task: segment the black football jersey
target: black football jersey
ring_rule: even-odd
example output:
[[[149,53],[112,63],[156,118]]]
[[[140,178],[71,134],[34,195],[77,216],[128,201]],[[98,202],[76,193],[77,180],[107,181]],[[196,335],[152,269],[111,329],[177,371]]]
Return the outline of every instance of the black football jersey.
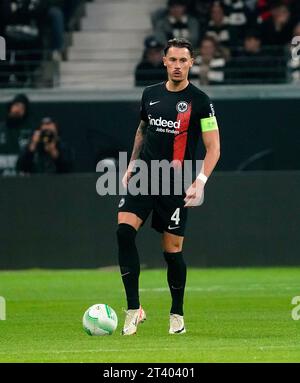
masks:
[[[192,160],[200,159],[196,152],[198,143],[202,136],[202,132],[218,129],[213,105],[209,98],[206,94],[191,83],[183,90],[176,92],[169,91],[166,87],[166,82],[146,87],[143,93],[141,103],[141,119],[147,123],[147,132],[142,152],[140,158],[146,161],[167,159],[169,161],[178,160],[182,163],[186,159]]]

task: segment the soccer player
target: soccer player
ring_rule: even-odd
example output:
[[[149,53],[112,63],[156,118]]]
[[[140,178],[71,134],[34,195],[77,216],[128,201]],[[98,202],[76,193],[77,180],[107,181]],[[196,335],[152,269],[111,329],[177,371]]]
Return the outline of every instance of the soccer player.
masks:
[[[167,70],[168,80],[145,88],[141,102],[141,120],[137,130],[130,162],[123,179],[123,184],[128,186],[133,173],[134,164],[137,159],[143,159],[150,167],[152,160],[166,160],[175,162],[183,165],[185,160],[196,161],[198,140],[202,139],[205,149],[205,155],[201,169],[185,192],[180,195],[141,195],[127,194],[119,203],[117,236],[119,252],[119,263],[128,305],[122,335],[132,335],[136,333],[138,324],[146,320],[146,315],[140,303],[139,296],[139,282],[140,266],[139,257],[135,242],[136,233],[152,211],[152,227],[162,233],[162,244],[164,256],[167,266],[167,278],[172,300],[169,333],[174,334],[181,334],[186,332],[183,314],[183,302],[187,271],[182,252],[188,208],[199,204],[203,194],[205,183],[215,167],[220,155],[220,148],[218,127],[213,106],[208,96],[188,81],[189,71],[193,64],[193,50],[190,42],[184,39],[173,39],[168,41],[164,51],[164,64]]]

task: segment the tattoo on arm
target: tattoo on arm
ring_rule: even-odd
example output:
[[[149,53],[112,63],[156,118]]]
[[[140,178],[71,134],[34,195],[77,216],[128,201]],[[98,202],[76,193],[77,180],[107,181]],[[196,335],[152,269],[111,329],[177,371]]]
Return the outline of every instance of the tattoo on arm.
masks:
[[[135,138],[134,145],[131,157],[130,162],[135,160],[138,158],[143,145],[144,140],[146,133],[146,129],[147,125],[146,122],[142,121],[141,121],[136,132]]]

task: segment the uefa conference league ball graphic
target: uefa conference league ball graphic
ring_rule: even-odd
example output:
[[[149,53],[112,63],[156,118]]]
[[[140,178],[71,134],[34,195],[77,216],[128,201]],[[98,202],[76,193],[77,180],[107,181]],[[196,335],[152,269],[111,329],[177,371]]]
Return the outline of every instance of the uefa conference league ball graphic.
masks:
[[[115,312],[111,307],[106,304],[95,304],[87,309],[83,317],[83,327],[85,331],[88,335],[94,336],[98,336],[111,335],[116,329],[118,324],[118,320],[117,316]]]

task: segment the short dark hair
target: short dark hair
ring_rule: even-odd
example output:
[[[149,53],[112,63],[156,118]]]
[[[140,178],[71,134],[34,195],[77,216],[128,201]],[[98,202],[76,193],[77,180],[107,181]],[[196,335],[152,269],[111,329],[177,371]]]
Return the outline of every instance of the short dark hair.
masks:
[[[164,48],[164,52],[165,56],[166,56],[170,47],[185,48],[187,48],[189,51],[192,58],[194,55],[193,51],[193,47],[191,43],[186,39],[182,38],[175,38],[168,41],[166,47]]]
[[[204,41],[208,41],[212,43],[215,47],[216,49],[218,46],[218,42],[214,36],[210,35],[205,35],[202,40],[200,44],[200,47]]]
[[[289,10],[289,7],[281,0],[277,0],[272,3],[271,4],[271,10],[284,7],[285,8],[288,10]]]
[[[177,5],[186,6],[187,5],[185,0],[168,0],[167,6],[170,7],[175,6],[173,5]]]
[[[59,134],[59,126],[58,122],[54,119],[50,117],[46,116],[48,117],[43,117],[40,122],[38,130],[39,129],[44,125],[53,124],[54,124],[56,128],[57,133]]]
[[[259,30],[257,29],[249,29],[248,31],[247,29],[244,37],[245,39],[254,38],[260,40],[261,40],[261,35]]]

